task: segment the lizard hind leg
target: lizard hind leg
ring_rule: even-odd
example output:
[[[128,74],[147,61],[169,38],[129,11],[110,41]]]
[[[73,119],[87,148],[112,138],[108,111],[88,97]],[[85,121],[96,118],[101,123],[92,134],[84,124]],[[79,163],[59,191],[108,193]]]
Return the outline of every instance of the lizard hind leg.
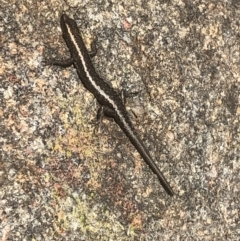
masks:
[[[97,116],[96,127],[94,133],[95,131],[95,133],[99,131],[100,126],[104,117],[105,116],[110,118],[114,118],[115,114],[115,111],[112,109],[106,106],[100,106],[99,110],[98,108]]]

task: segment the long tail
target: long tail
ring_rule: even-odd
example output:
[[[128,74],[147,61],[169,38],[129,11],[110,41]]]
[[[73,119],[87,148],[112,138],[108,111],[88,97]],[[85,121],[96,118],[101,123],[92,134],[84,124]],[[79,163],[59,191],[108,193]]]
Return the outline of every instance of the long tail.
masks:
[[[175,195],[172,189],[166,179],[153,160],[146,148],[140,140],[139,138],[133,129],[131,131],[127,131],[127,130],[123,128],[123,130],[130,140],[137,150],[141,156],[151,169],[157,176],[161,184],[167,193],[171,196]]]
[[[141,156],[151,169],[157,176],[161,184],[164,188],[167,193],[171,196],[175,195],[174,194],[172,189],[166,179],[162,173],[159,169],[158,167],[152,159],[149,153],[140,141],[135,138],[134,139],[130,137],[129,138],[130,140],[135,147],[138,151]]]

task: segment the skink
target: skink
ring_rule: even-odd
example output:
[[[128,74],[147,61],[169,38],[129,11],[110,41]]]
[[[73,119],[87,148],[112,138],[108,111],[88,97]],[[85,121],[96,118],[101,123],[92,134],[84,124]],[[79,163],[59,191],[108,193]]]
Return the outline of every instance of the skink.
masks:
[[[89,52],[86,47],[81,36],[78,28],[76,22],[65,14],[63,14],[60,21],[61,25],[62,34],[65,41],[69,49],[71,56],[70,58],[64,61],[52,61],[51,64],[58,65],[64,67],[74,65],[77,71],[79,77],[82,83],[88,91],[92,93],[97,100],[101,106],[98,112],[98,118],[101,119],[104,115],[113,118],[131,142],[135,147],[141,156],[151,169],[157,176],[160,182],[166,191],[169,195],[173,196],[173,191],[158,167],[154,162],[148,151],[142,142],[139,138],[130,120],[126,109],[122,99],[118,93],[106,82],[97,74],[92,64],[91,57],[96,54],[96,50]]]

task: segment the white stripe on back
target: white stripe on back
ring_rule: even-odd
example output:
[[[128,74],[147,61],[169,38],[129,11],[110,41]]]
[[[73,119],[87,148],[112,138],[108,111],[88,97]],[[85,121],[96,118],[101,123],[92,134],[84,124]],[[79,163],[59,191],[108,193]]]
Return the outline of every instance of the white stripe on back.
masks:
[[[146,154],[145,148],[144,148],[142,143],[139,140],[137,136],[133,133],[132,129],[128,124],[125,119],[125,118],[119,110],[117,105],[116,105],[114,100],[113,100],[102,90],[100,86],[99,87],[93,79],[86,65],[86,63],[83,55],[81,51],[77,42],[76,41],[74,36],[71,31],[70,27],[66,24],[67,30],[72,42],[74,45],[77,51],[79,58],[80,56],[81,62],[82,64],[87,77],[90,82],[94,87],[104,98],[108,100],[108,101],[113,107],[120,119],[123,123],[125,127],[131,135],[133,139],[134,139],[149,158],[150,159],[151,159],[147,152]]]

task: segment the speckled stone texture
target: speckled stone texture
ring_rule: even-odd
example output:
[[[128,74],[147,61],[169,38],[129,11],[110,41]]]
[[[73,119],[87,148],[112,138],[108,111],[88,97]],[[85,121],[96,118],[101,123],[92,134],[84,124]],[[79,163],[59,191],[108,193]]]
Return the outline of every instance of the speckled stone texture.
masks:
[[[1,0],[0,11],[0,240],[4,241],[97,240],[132,240],[136,241],[181,240],[240,240],[240,163],[240,108],[239,104],[240,76],[240,2],[236,0],[223,1],[207,0],[198,1],[182,0],[169,1],[147,0],[128,1],[60,0],[41,1],[27,0]],[[96,114],[99,106],[93,96],[84,89],[73,67],[65,69],[45,64],[47,60],[68,58],[69,54],[61,35],[59,19],[64,12],[76,20],[87,47],[96,36],[98,38],[98,55],[92,59],[99,74],[115,88],[135,94],[127,99],[126,107],[139,134],[159,167],[169,181],[175,193],[172,198],[166,194],[157,179],[113,120],[105,119],[97,131],[95,127]]]

